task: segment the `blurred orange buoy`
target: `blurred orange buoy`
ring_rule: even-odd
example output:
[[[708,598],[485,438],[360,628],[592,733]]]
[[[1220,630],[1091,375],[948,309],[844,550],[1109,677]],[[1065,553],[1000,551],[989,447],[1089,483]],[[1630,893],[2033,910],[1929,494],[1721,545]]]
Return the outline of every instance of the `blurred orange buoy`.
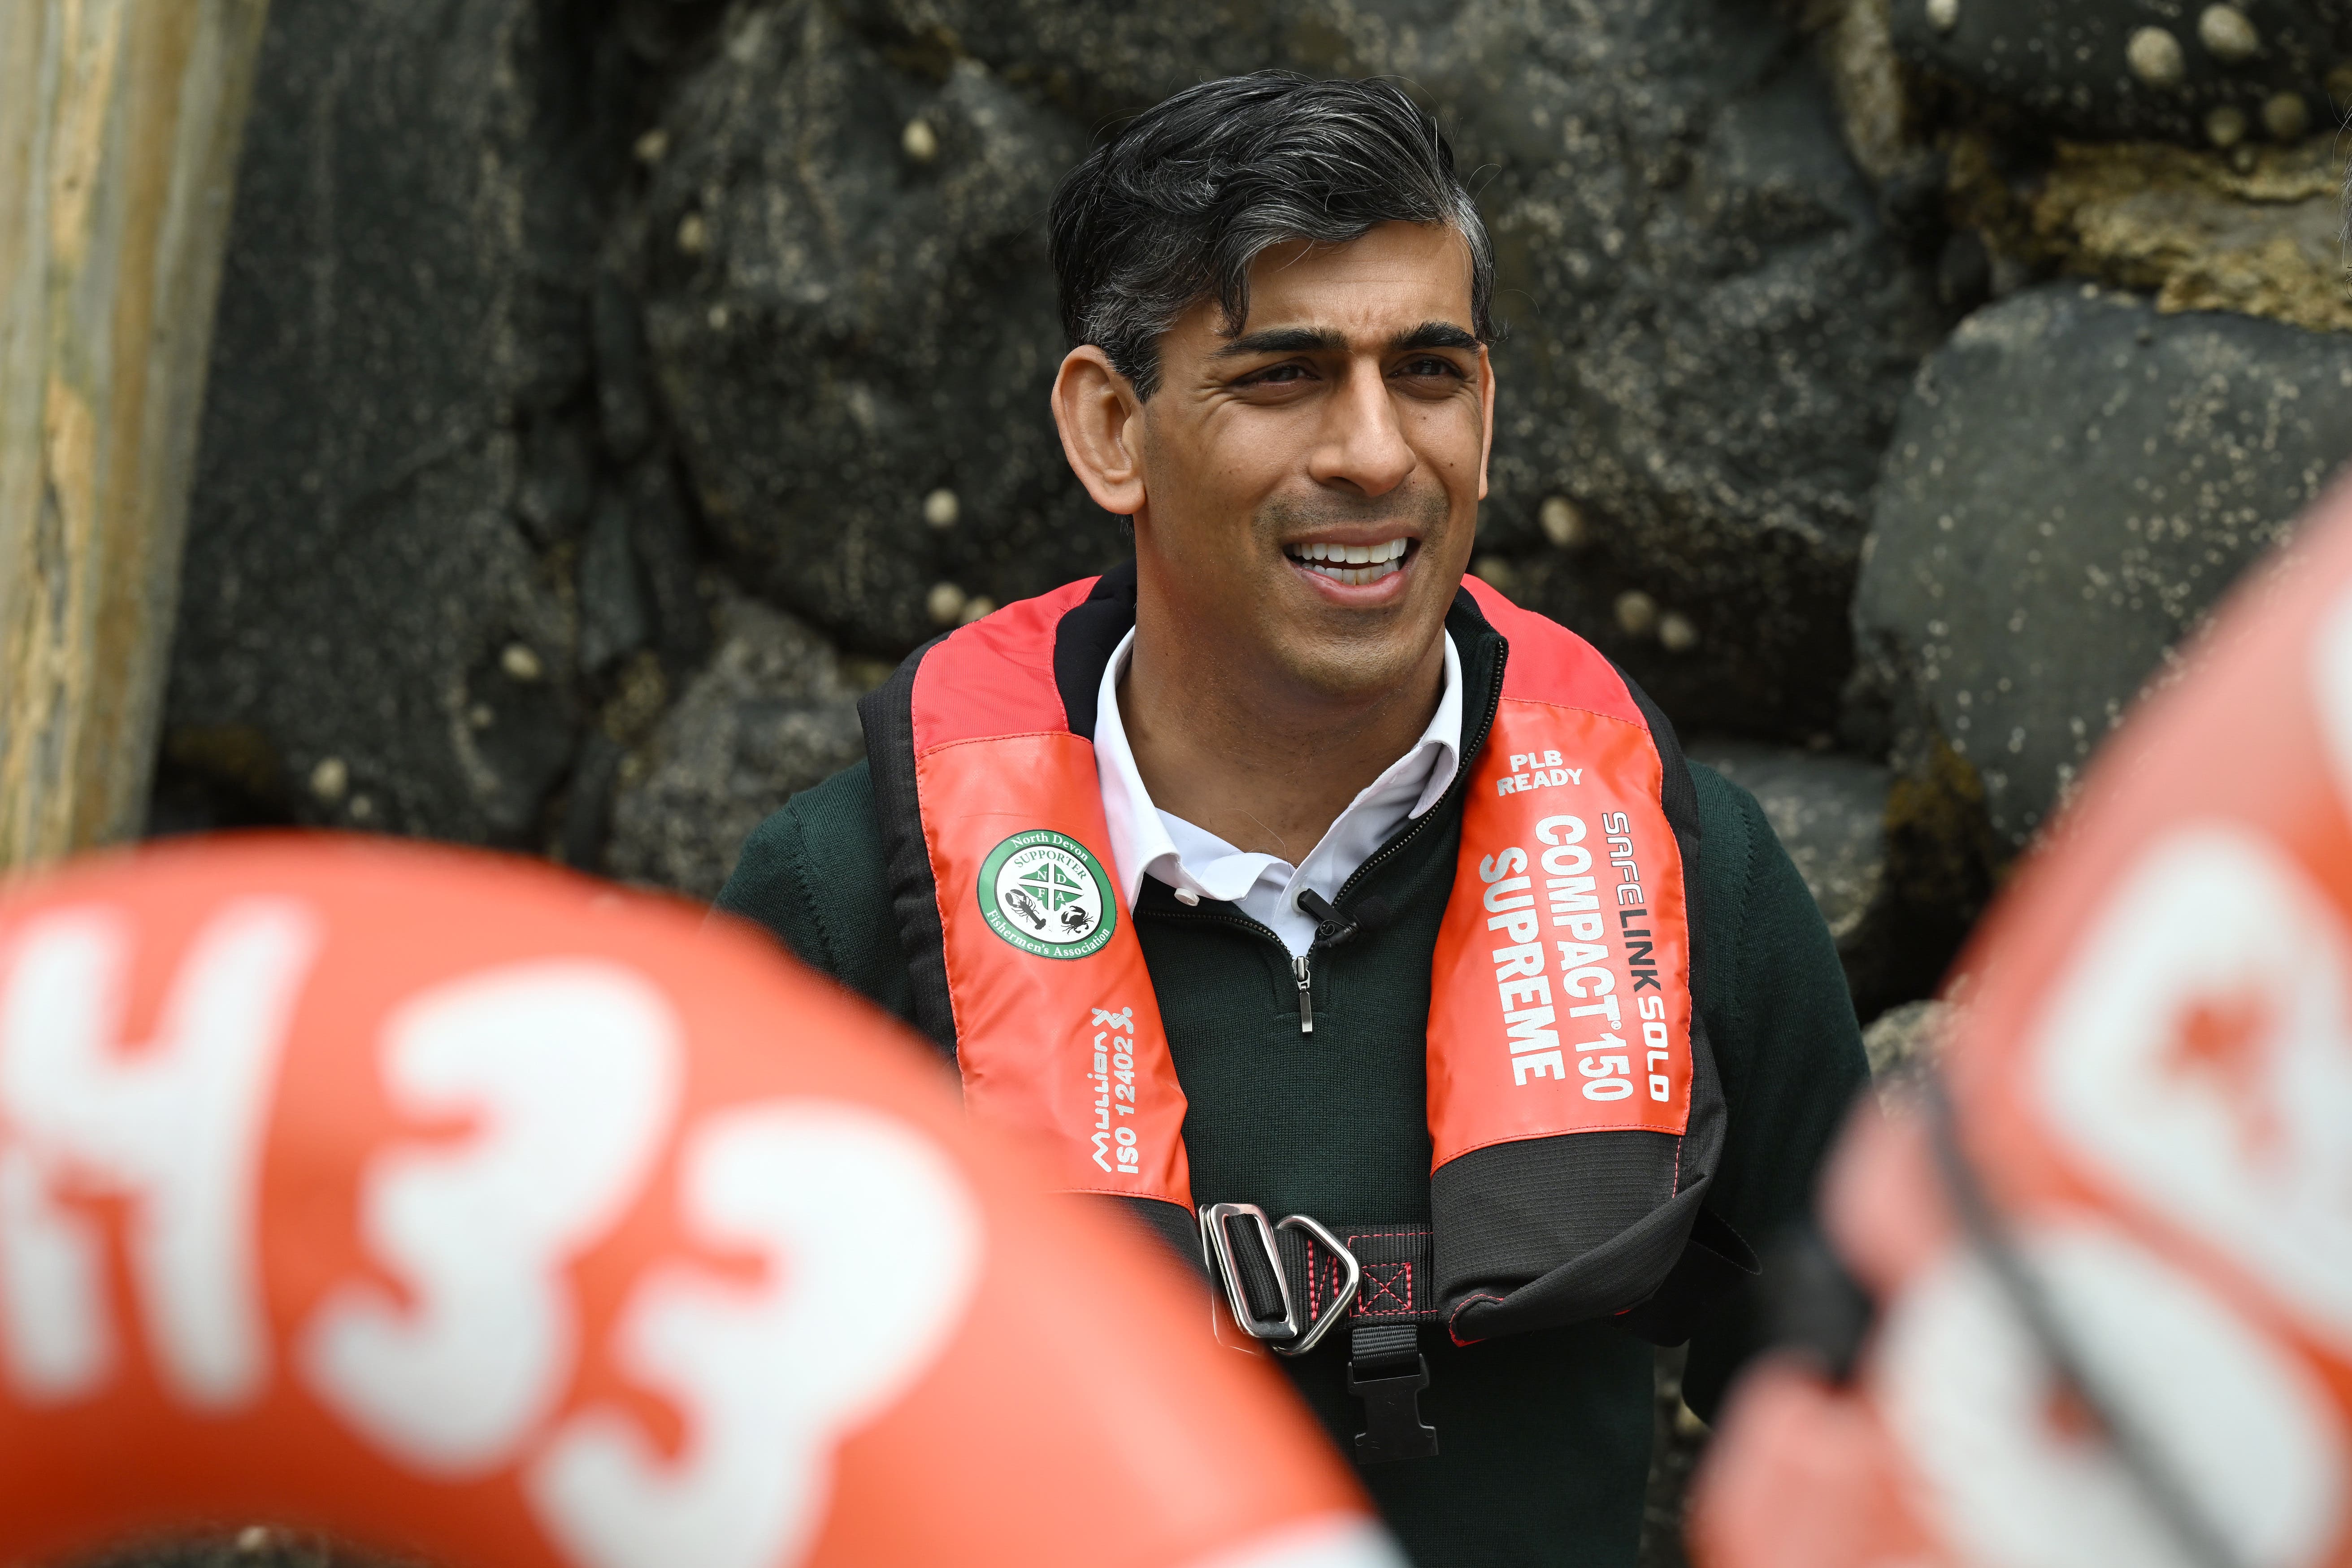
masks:
[[[2327,1568],[2352,1564],[2352,488],[2339,487],[2315,510],[2284,559],[2241,588],[2179,684],[2149,700],[2096,764],[2082,796],[2000,906],[1962,967],[1976,977],[1936,1096],[1918,1114],[1858,1119],[1827,1182],[1822,1215],[1832,1243],[1875,1305],[1875,1323],[1846,1382],[1788,1357],[1752,1375],[1727,1415],[1693,1508],[1700,1555],[1713,1568],[1844,1568],[1859,1564]]]
[[[1176,1268],[1111,1217],[1039,1194],[1016,1160],[969,1129],[949,1085],[898,1026],[744,934],[704,928],[688,910],[493,857],[361,840],[284,837],[185,843],[73,866],[0,897],[0,1560],[53,1557],[173,1530],[268,1520],[460,1568],[772,1568],[782,1564],[1395,1564],[1350,1479],[1263,1366],[1217,1349]]]

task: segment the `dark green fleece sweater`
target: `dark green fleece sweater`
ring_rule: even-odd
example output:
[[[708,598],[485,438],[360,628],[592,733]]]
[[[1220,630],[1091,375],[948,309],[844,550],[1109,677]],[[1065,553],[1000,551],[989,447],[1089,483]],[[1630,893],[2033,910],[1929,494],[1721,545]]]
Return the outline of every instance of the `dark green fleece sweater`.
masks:
[[[1382,898],[1397,914],[1376,931],[1316,956],[1313,1035],[1300,1035],[1289,955],[1272,933],[1223,905],[1179,906],[1166,887],[1148,878],[1134,915],[1188,1104],[1184,1133],[1196,1201],[1237,1200],[1339,1221],[1426,1220],[1429,1211],[1424,1054],[1430,960],[1454,868],[1462,810],[1457,789],[1349,895]],[[1652,1434],[1652,1349],[1601,1321],[1459,1347],[1423,1334],[1433,1380],[1421,1403],[1443,1446],[1439,1458],[1365,1468],[1361,1479],[1417,1563],[1431,1568],[1516,1564],[1629,1568],[1635,1557]],[[1834,947],[1809,895],[1751,796],[1706,767],[1693,765],[1703,838],[1693,889],[1704,960],[1698,996],[1731,1112],[1721,1167],[1707,1205],[1761,1250],[1808,1206],[1818,1165],[1846,1107],[1868,1076]],[[866,763],[796,796],[752,833],[719,906],[769,928],[803,959],[900,1016],[911,1017],[911,990],[890,905],[881,832]],[[1691,1344],[1685,1397],[1705,1416],[1757,1340],[1755,1292],[1720,1304]],[[1345,1335],[1283,1366],[1346,1452],[1361,1408],[1345,1391]],[[1499,647],[1465,647],[1465,714],[1484,714],[1499,671]]]

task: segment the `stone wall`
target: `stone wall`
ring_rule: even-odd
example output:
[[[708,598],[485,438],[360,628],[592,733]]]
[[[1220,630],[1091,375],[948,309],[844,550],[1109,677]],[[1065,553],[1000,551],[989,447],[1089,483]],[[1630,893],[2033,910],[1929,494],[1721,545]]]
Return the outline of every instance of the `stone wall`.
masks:
[[[1276,0],[1252,6],[963,0],[277,0],[224,290],[153,819],[156,830],[254,822],[325,823],[494,844],[707,896],[758,816],[860,752],[852,700],[925,636],[1116,559],[1122,539],[1064,469],[1044,401],[1060,349],[1038,220],[1054,182],[1099,126],[1207,74],[1263,68],[1400,76],[1444,116],[1497,242],[1502,406],[1475,571],[1590,637],[1639,676],[1705,754],[1756,790],[1824,902],[1865,1016],[1927,993],[2009,863],[2061,803],[2098,739],[2352,447],[2352,313],[2340,282],[2334,102],[2352,95],[2352,5],[2267,0],[2241,11],[2167,0]]]

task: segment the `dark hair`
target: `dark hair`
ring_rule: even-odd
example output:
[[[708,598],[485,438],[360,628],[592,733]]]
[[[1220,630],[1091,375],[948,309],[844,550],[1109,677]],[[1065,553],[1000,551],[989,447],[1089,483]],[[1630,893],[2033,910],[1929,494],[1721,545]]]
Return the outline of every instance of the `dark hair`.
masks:
[[[1481,342],[1489,338],[1492,248],[1471,196],[1455,173],[1452,149],[1435,123],[1398,86],[1384,80],[1318,80],[1272,71],[1211,81],[1178,93],[1132,120],[1066,176],[1053,200],[1048,226],[1063,321],[1070,346],[1096,343],[1145,400],[1157,390],[1159,339],[1196,300],[1216,298],[1230,334],[1247,319],[1249,267],[1266,249],[1293,240],[1343,244],[1386,222],[1445,223],[1462,235],[1471,257],[1473,330]]]

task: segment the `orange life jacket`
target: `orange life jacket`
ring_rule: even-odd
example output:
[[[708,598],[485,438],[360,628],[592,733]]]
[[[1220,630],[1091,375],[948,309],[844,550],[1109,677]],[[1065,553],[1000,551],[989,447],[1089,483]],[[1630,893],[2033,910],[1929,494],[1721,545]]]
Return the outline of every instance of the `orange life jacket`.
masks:
[[[1430,1222],[1350,1228],[1347,1245],[1364,1265],[1352,1315],[1443,1323],[1457,1343],[1611,1314],[1661,1343],[1686,1337],[1688,1313],[1754,1261],[1738,1237],[1701,1208],[1721,1149],[1726,1110],[1692,990],[1693,925],[1685,866],[1697,851],[1696,795],[1670,726],[1630,681],[1585,640],[1473,580],[1456,605],[1507,638],[1506,667],[1486,743],[1462,767],[1463,823],[1453,889],[1433,953],[1427,1039],[1427,1120],[1433,1145]],[[1058,1187],[1125,1198],[1174,1239],[1196,1234],[1183,1131],[1186,1105],[1130,911],[1115,881],[1091,735],[1095,696],[1109,651],[1134,619],[1132,566],[1005,607],[920,649],[860,705],[918,1023],[958,1062],[968,1110],[1033,1143]],[[1314,1314],[1332,1305],[1339,1266],[1286,1232],[1281,1249]]]

